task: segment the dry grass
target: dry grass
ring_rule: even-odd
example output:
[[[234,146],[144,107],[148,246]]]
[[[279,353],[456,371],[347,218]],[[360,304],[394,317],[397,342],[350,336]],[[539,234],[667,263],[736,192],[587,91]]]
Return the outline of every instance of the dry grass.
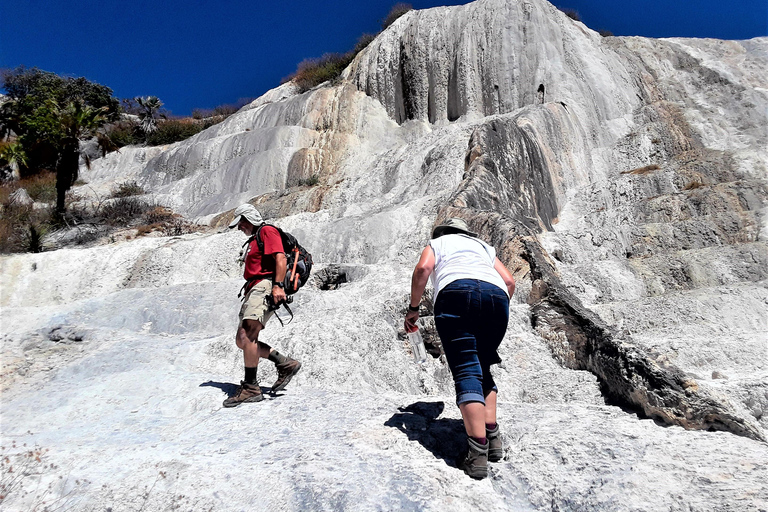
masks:
[[[91,483],[86,480],[76,480],[72,489],[66,489],[72,485],[61,476],[55,480],[55,474],[60,467],[46,461],[47,450],[36,447],[18,446],[14,440],[10,446],[0,446],[0,508],[11,510],[41,510],[50,511],[71,509],[82,488]],[[43,485],[45,480],[49,481],[48,485]]]
[[[42,248],[42,238],[58,224],[60,220],[54,211],[53,204],[56,198],[56,174],[47,172],[15,181],[6,183],[0,186],[0,253],[33,252],[40,252]],[[11,201],[11,195],[16,191],[22,188],[26,190],[32,200],[39,203],[49,203],[50,208],[35,208],[31,205],[24,205]]]
[[[52,202],[56,200],[56,174],[52,172],[42,172],[42,173],[28,177],[15,181],[4,183],[0,186],[0,204],[6,204],[10,195],[17,190],[22,188],[25,189],[32,199],[37,202]]]
[[[656,170],[660,170],[660,166],[654,164],[653,164],[627,171],[623,171],[619,174],[645,175],[649,174]]]
[[[698,181],[691,181],[682,189],[685,190],[692,190],[700,188],[707,186],[706,185]]]
[[[408,12],[413,9],[412,4],[402,3],[398,3],[393,6],[388,14],[382,22],[382,31],[388,27],[398,19],[402,16]]]
[[[132,181],[119,184],[118,186],[114,188],[111,194],[111,198],[117,198],[134,196],[138,195],[142,195],[146,193],[142,187],[138,185],[136,181]]]
[[[119,185],[113,190],[110,198],[97,200],[89,203],[80,199],[71,191],[67,194],[65,215],[60,215],[55,210],[55,176],[52,172],[0,185],[0,253],[38,252],[63,247],[89,244],[109,236],[124,228],[136,227],[139,237],[154,232],[160,232],[165,236],[177,236],[199,231],[202,227],[190,223],[169,209],[136,195],[146,193],[136,182],[126,182]],[[11,193],[23,187],[37,203],[47,203],[48,207],[11,203]]]

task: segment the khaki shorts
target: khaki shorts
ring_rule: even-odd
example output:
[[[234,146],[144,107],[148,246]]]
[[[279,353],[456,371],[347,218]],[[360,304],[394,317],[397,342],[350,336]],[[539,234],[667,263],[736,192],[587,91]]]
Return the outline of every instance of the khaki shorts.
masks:
[[[269,279],[264,279],[253,286],[246,295],[239,314],[239,326],[242,325],[243,320],[258,320],[265,327],[268,320],[274,315],[274,311],[269,311],[266,297],[271,295],[272,287],[272,281]]]

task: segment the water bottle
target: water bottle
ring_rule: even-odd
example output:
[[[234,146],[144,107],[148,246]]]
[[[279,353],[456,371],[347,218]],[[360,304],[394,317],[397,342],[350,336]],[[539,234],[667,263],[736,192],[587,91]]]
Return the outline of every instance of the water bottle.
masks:
[[[414,331],[406,333],[407,334],[415,361],[421,363],[426,361],[426,351],[420,331],[417,327]]]

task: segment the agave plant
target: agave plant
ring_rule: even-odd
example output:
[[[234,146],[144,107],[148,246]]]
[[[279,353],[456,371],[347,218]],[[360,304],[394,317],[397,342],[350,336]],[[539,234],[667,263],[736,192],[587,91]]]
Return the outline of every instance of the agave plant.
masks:
[[[163,104],[157,96],[148,96],[146,97],[136,97],[135,100],[142,109],[143,110],[139,113],[140,127],[146,134],[151,133],[157,130],[157,117],[166,117],[159,112]]]
[[[19,179],[20,175],[20,166],[27,166],[27,156],[21,144],[17,142],[12,142],[2,146],[0,149],[0,159],[7,161],[11,169],[14,179]]]

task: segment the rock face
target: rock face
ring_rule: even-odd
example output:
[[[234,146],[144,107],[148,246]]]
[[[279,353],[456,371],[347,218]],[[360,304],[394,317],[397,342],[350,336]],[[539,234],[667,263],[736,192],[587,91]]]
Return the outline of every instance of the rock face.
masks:
[[[2,258],[2,455],[28,468],[25,490],[6,497],[9,508],[28,509],[57,499],[81,510],[189,509],[390,510],[760,510],[767,501],[768,357],[768,225],[765,219],[768,182],[768,38],[739,41],[602,37],[541,0],[482,0],[462,6],[408,12],[381,34],[346,68],[341,80],[298,95],[291,83],[271,91],[223,122],[183,142],[160,148],[127,148],[94,162],[81,193],[103,194],[117,182],[135,180],[159,202],[213,227],[210,233],[150,239]],[[425,340],[433,357],[421,367],[411,361],[401,327],[412,269],[435,221],[458,215],[493,246],[519,282],[498,369],[499,421],[507,449],[488,481],[472,482],[453,466],[464,439],[449,372],[440,351],[429,300],[422,305]],[[233,341],[241,276],[236,259],[243,237],[226,229],[235,205],[251,201],[269,221],[294,234],[315,256],[315,279],[295,297],[295,320],[283,328],[269,323],[263,340],[300,359],[305,366],[282,395],[227,411],[219,405],[242,376],[242,358]],[[258,372],[264,387],[276,378],[272,364],[263,361]],[[39,447],[41,454],[26,458],[22,444]]]

